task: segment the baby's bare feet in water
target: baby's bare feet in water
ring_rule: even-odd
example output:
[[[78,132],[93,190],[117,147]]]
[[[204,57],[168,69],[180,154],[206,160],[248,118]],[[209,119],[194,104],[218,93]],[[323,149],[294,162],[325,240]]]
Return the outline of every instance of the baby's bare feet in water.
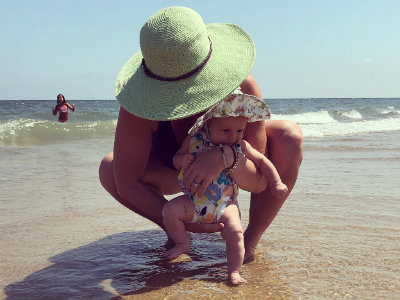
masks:
[[[229,274],[229,280],[230,284],[234,285],[238,285],[248,282],[244,278],[243,279],[238,271],[236,271]]]
[[[190,241],[189,241],[186,243],[176,244],[175,246],[164,253],[164,256],[170,260],[178,258],[181,254],[185,254],[189,252],[190,248]]]

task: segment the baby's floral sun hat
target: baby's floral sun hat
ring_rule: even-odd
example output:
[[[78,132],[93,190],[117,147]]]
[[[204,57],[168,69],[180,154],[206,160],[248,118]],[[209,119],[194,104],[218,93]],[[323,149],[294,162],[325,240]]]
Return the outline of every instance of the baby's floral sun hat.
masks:
[[[193,135],[199,131],[207,122],[209,120],[213,118],[236,117],[242,116],[247,118],[249,122],[254,122],[266,120],[270,118],[270,112],[268,107],[264,101],[252,95],[243,94],[238,87],[232,94],[231,94],[213,106],[201,116],[197,119],[195,123],[189,131],[188,134]]]

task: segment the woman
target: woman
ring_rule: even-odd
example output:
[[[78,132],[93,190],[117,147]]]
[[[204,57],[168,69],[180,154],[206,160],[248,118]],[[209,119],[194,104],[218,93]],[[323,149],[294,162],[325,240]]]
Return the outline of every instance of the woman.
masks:
[[[58,121],[64,123],[68,122],[68,109],[70,109],[74,112],[75,108],[74,104],[70,105],[70,104],[66,102],[65,97],[61,94],[60,93],[57,97],[57,104],[52,110],[54,117],[57,113],[58,112],[59,113],[59,117]]]
[[[116,83],[116,96],[121,106],[115,135],[114,152],[104,157],[99,170],[100,181],[104,187],[115,199],[128,208],[164,228],[162,214],[162,208],[167,201],[163,196],[181,192],[177,182],[178,171],[173,168],[172,158],[196,120],[206,110],[240,86],[243,93],[262,98],[255,80],[249,73],[254,61],[255,49],[252,40],[244,30],[233,24],[216,23],[205,25],[200,16],[192,10],[184,7],[170,7],[154,13],[142,27],[140,35],[141,49],[132,56],[120,71]],[[270,121],[248,124],[244,138],[252,147],[265,154],[276,167],[282,179],[287,185],[289,192],[285,197],[279,199],[272,196],[270,189],[260,191],[248,187],[258,193],[252,193],[251,198],[249,224],[244,234],[245,244],[245,260],[252,260],[259,240],[276,215],[295,184],[302,158],[302,136],[300,128],[290,121]],[[195,186],[199,195],[203,193],[208,185],[225,168],[219,149],[213,149],[198,156],[187,170],[183,179],[184,185],[189,188]],[[222,229],[223,224],[186,224],[187,229],[194,232],[214,232]],[[260,174],[256,167],[250,162],[238,170],[256,181]]]

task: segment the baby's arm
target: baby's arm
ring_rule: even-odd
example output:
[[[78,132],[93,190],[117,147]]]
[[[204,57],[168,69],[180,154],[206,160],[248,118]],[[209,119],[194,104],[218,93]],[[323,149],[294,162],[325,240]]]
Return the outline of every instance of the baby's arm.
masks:
[[[287,186],[282,182],[278,172],[272,162],[262,154],[251,146],[248,142],[242,141],[240,145],[242,150],[246,157],[252,161],[259,169],[261,173],[268,182],[271,188],[271,192],[275,197],[282,198],[287,194],[288,190]]]
[[[173,163],[175,167],[177,170],[181,170],[183,168],[188,168],[195,158],[193,154],[189,153],[188,154],[190,140],[190,136],[187,136],[183,142],[181,147],[180,148],[176,153],[173,158]]]

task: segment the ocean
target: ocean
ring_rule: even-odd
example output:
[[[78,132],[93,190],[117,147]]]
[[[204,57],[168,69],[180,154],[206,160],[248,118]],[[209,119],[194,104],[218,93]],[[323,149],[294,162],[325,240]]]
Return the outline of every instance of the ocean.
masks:
[[[154,224],[132,213],[112,199],[102,188],[98,180],[98,165],[103,156],[112,150],[119,107],[116,100],[85,100],[67,101],[76,105],[76,112],[69,112],[69,123],[57,123],[50,110],[57,102],[44,100],[0,101],[0,238],[0,299],[188,299],[309,299],[398,299],[400,292],[400,98],[348,99],[266,99],[274,119],[290,119],[300,124],[304,135],[304,157],[297,184],[275,220],[262,237],[255,261],[243,266],[243,275],[249,282],[235,289],[226,285],[226,263],[224,243],[218,234],[196,234],[187,260],[171,264],[161,259],[166,235]],[[248,221],[249,194],[241,190],[239,196],[244,228]]]

